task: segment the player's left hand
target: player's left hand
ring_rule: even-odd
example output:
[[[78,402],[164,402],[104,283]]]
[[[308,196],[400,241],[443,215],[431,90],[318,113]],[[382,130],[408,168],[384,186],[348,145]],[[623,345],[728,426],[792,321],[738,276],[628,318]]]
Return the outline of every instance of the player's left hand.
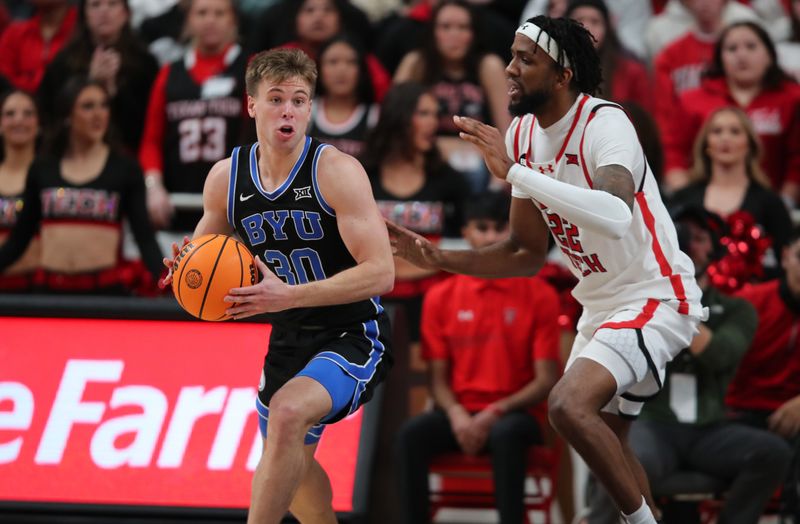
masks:
[[[453,116],[454,123],[461,130],[459,136],[464,140],[474,145],[480,149],[488,169],[497,178],[505,181],[508,171],[514,163],[508,157],[503,136],[498,129],[471,118],[460,116]]]
[[[800,433],[800,395],[786,402],[770,415],[767,420],[769,429],[783,437],[788,438],[792,438]]]
[[[292,288],[275,275],[257,255],[255,259],[256,266],[262,276],[262,280],[256,285],[231,289],[224,300],[233,303],[233,307],[227,308],[226,313],[234,319],[240,319],[264,313],[281,311],[293,307],[293,297]]]

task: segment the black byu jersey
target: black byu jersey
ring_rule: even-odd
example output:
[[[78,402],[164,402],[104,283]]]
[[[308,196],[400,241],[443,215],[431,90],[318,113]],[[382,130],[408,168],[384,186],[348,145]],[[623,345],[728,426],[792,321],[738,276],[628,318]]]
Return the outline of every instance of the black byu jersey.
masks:
[[[326,203],[317,183],[317,162],[324,149],[329,146],[307,136],[303,150],[285,181],[272,192],[265,191],[260,181],[257,158],[258,143],[235,148],[232,153],[227,208],[228,220],[254,256],[258,255],[276,275],[289,285],[293,285],[322,280],[357,265],[339,234],[335,211]],[[374,318],[382,311],[378,296],[371,299],[347,304],[293,309],[269,315],[271,323],[283,327],[329,328],[348,325]]]

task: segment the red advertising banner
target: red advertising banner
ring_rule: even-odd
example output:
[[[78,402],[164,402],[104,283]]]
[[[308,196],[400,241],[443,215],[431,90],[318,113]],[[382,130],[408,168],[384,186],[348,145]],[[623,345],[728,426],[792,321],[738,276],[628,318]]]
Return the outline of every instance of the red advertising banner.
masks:
[[[246,508],[249,502],[251,476],[262,450],[254,403],[270,327],[258,324],[161,321],[30,318],[0,318],[0,497],[1,501],[24,501],[163,506]],[[352,499],[362,417],[360,411],[345,420],[327,428],[317,450],[317,457],[332,479],[335,510],[342,512],[352,511]]]

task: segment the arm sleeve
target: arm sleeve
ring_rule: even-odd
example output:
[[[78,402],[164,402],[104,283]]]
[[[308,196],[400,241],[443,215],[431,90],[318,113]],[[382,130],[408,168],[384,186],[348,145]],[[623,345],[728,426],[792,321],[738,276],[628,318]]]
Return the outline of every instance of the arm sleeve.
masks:
[[[124,204],[124,210],[129,222],[144,263],[157,282],[164,268],[162,261],[162,255],[147,213],[144,179],[139,167],[132,161],[127,172],[127,189],[123,198]]]
[[[24,252],[38,230],[41,220],[41,203],[39,186],[36,179],[33,165],[27,176],[23,199],[23,210],[17,217],[17,222],[7,239],[0,249],[0,272],[17,261]]]
[[[155,170],[163,173],[163,145],[166,121],[165,113],[166,107],[166,84],[169,73],[169,65],[161,69],[152,86],[144,124],[144,128],[139,153],[139,161],[143,171]]]
[[[613,239],[622,238],[627,231],[632,220],[631,210],[625,202],[616,196],[604,191],[579,187],[556,180],[519,164],[515,164],[510,168],[507,178],[517,192],[514,197],[521,193],[547,206],[577,226]],[[616,108],[596,113],[591,134],[587,128],[585,152],[590,171],[609,165],[619,165],[634,173],[634,184],[642,176],[641,163],[645,160],[635,130],[625,114]]]
[[[420,322],[421,346],[421,354],[423,359],[428,360],[449,360],[450,356],[444,341],[443,330],[443,324],[439,318],[443,305],[440,301],[440,287],[436,286],[428,291],[424,298]]]
[[[729,300],[726,306],[726,317],[713,332],[712,338],[704,351],[697,356],[698,363],[709,369],[716,370],[732,369],[737,365],[749,347],[755,333],[758,321],[756,310],[750,303],[743,299]]]
[[[559,299],[555,290],[549,285],[539,278],[534,278],[531,285],[536,287],[535,292],[537,296],[537,304],[532,353],[532,360],[549,360],[560,361],[559,349],[560,345],[560,331],[558,323],[559,305]]]

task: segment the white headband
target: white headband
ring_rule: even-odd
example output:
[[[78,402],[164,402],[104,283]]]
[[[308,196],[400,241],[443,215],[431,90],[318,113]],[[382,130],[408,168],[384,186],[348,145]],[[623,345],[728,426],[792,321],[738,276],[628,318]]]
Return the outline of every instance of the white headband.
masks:
[[[525,22],[515,31],[529,38],[543,50],[557,63],[560,49],[558,43],[545,31],[532,22]],[[568,57],[564,53],[564,68],[570,68],[571,66]]]

